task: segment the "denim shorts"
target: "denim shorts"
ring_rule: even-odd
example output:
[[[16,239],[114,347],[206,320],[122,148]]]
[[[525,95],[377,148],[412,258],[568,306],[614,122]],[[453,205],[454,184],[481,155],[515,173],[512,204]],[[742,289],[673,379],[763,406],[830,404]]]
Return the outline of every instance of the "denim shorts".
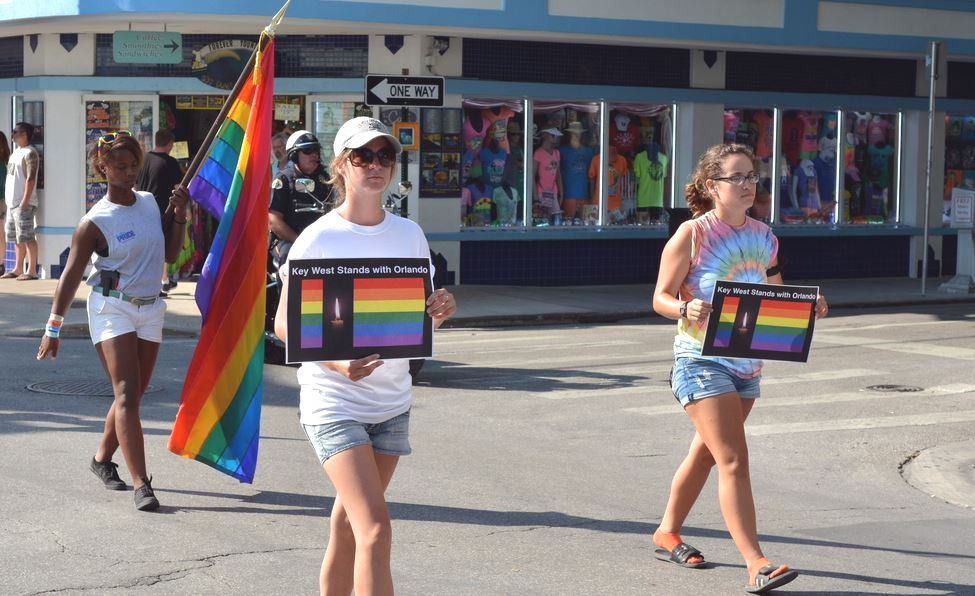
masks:
[[[384,422],[372,424],[359,422],[352,420],[344,420],[317,425],[302,425],[306,435],[317,455],[321,464],[331,457],[342,451],[361,445],[371,445],[374,451],[379,454],[399,456],[409,455],[412,451],[409,441],[409,432],[410,410]]]
[[[671,372],[671,387],[675,397],[683,408],[694,401],[727,393],[735,392],[742,398],[754,399],[759,397],[761,376],[750,379],[744,379],[736,375],[724,366],[711,360],[686,357],[678,357]]]

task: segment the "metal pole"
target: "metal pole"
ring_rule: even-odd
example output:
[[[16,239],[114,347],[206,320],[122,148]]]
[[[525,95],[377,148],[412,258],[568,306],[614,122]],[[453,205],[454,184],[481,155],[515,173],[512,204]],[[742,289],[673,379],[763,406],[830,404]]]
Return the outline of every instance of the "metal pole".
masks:
[[[929,75],[929,104],[927,142],[926,178],[923,224],[923,236],[921,282],[921,295],[926,296],[926,282],[928,267],[928,251],[932,163],[933,153],[933,129],[935,105],[936,81],[938,77],[938,64],[941,43],[933,40],[930,45],[930,53],[927,59]]]

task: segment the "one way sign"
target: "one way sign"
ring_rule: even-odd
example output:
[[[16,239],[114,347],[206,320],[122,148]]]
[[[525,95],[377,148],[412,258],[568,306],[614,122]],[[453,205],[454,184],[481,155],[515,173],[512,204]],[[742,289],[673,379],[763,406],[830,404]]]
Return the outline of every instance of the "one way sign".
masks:
[[[444,95],[444,78],[432,76],[403,76],[367,75],[365,89],[366,104],[372,106],[442,106]]]

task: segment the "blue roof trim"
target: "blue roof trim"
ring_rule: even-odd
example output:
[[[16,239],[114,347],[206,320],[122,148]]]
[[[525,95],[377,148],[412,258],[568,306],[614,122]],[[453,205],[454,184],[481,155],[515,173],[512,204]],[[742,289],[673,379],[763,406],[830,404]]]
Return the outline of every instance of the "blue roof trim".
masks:
[[[627,36],[664,39],[678,42],[700,42],[757,44],[796,48],[809,46],[836,49],[926,53],[928,40],[922,37],[821,32],[817,30],[818,2],[807,0],[785,2],[784,27],[777,28],[657,22],[636,20],[553,16],[548,14],[548,0],[522,0],[504,3],[504,8],[499,10],[435,7],[404,4],[382,4],[341,0],[321,0],[293,6],[289,18],[317,19],[428,27],[453,27],[473,30],[472,37],[477,30],[540,31],[565,34]],[[14,0],[13,4],[0,6],[0,21],[50,17],[130,13],[136,21],[140,13],[158,13],[161,7],[157,0],[49,0],[45,2]],[[269,19],[275,9],[264,0],[239,0],[235,2],[201,3],[195,0],[170,0],[165,7],[167,13],[209,14],[264,17]],[[925,9],[938,9],[971,12],[972,4],[965,0],[858,0],[870,4]],[[975,40],[951,39],[946,48],[950,53],[975,55]]]
[[[480,229],[453,232],[425,233],[429,242],[458,241],[466,242],[489,241],[522,241],[618,239],[668,238],[668,228],[661,227],[621,228],[606,227],[599,229],[563,229],[553,228],[531,229],[506,229],[502,230]],[[849,237],[868,236],[923,236],[923,228],[914,226],[868,225],[818,226],[774,225],[773,230],[777,237],[816,237],[839,236]],[[957,235],[958,229],[936,227],[931,227],[928,235],[939,236]]]
[[[0,92],[51,91],[69,91],[73,90],[91,93],[171,93],[228,94],[227,90],[216,89],[192,77],[127,77],[37,76],[11,79],[0,79]],[[344,79],[330,78],[275,78],[275,94],[335,93],[350,94],[364,94],[363,78]]]

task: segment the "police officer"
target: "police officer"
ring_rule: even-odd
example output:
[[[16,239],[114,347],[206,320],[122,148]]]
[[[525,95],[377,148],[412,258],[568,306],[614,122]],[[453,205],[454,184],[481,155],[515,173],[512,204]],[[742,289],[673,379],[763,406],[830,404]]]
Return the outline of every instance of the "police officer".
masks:
[[[319,140],[308,130],[298,130],[287,139],[286,147],[289,163],[272,182],[272,197],[269,209],[269,227],[272,234],[272,250],[279,264],[284,262],[291,245],[302,231],[332,208],[331,187],[328,183],[329,175],[321,162]],[[310,194],[305,189],[307,179],[313,180],[314,187]]]

